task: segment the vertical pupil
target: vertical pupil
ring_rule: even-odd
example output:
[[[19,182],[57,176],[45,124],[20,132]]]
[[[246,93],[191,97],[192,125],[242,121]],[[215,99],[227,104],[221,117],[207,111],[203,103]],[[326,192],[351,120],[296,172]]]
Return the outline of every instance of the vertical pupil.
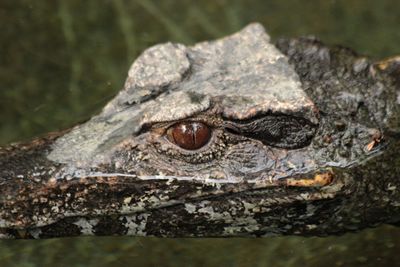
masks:
[[[208,126],[200,122],[182,122],[174,125],[167,131],[167,136],[169,140],[184,149],[193,150],[198,149],[205,145],[209,140],[211,136],[211,132]]]

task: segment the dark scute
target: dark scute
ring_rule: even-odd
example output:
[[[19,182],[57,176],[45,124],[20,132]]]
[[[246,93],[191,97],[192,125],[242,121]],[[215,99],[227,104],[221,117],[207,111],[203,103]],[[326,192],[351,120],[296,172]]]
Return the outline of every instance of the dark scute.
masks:
[[[239,122],[239,121],[232,122],[234,121],[227,122],[226,127],[228,131],[245,136],[246,137],[259,140],[266,145],[282,148],[293,149],[304,147],[310,144],[311,141],[315,134],[317,126],[302,118],[284,115],[264,115],[264,116],[254,119]]]

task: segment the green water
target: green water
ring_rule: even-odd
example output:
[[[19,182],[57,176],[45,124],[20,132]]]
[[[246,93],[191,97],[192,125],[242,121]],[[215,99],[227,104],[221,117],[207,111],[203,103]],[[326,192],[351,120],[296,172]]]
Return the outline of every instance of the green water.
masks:
[[[235,31],[252,21],[262,22],[273,38],[284,36],[315,35],[329,44],[340,44],[354,48],[361,53],[377,59],[400,53],[400,2],[395,0],[379,1],[354,0],[340,1],[295,1],[229,0],[185,1],[66,0],[19,1],[0,0],[0,144],[27,139],[39,134],[68,127],[93,115],[122,87],[129,66],[137,55],[147,47],[160,42],[172,41],[190,44],[203,40],[219,37]],[[0,266],[199,266],[400,266],[400,228],[384,226],[338,237],[320,238],[282,237],[259,239],[167,239],[114,237],[98,238],[76,238],[36,241],[0,241]]]

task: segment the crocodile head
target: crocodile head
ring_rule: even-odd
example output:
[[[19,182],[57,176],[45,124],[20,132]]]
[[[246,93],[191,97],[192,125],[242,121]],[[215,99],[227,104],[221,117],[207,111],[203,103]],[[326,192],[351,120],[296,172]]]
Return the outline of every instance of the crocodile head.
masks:
[[[42,142],[32,169],[20,175],[22,182],[4,178],[1,205],[0,229],[8,229],[7,235],[20,229],[29,229],[23,236],[44,237],[86,234],[154,235],[161,236],[222,236],[287,234],[318,235],[340,233],[386,222],[398,222],[400,213],[400,168],[398,146],[400,94],[392,71],[387,71],[393,62],[374,64],[347,49],[327,47],[315,39],[281,39],[274,46],[260,24],[251,24],[240,32],[219,40],[200,43],[191,47],[168,43],[148,48],[131,66],[124,88],[98,115],[56,138]],[[7,212],[12,206],[15,212]]]

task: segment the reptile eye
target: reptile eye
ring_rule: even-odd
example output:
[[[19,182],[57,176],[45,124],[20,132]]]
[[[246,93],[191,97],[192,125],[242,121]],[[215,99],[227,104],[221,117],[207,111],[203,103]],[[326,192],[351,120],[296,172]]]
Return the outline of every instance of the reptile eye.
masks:
[[[167,131],[167,137],[169,141],[175,144],[184,149],[191,150],[195,150],[200,148],[204,146],[210,140],[211,136],[211,132],[210,128],[206,125],[200,122],[180,122],[182,123],[177,123],[171,126]]]

